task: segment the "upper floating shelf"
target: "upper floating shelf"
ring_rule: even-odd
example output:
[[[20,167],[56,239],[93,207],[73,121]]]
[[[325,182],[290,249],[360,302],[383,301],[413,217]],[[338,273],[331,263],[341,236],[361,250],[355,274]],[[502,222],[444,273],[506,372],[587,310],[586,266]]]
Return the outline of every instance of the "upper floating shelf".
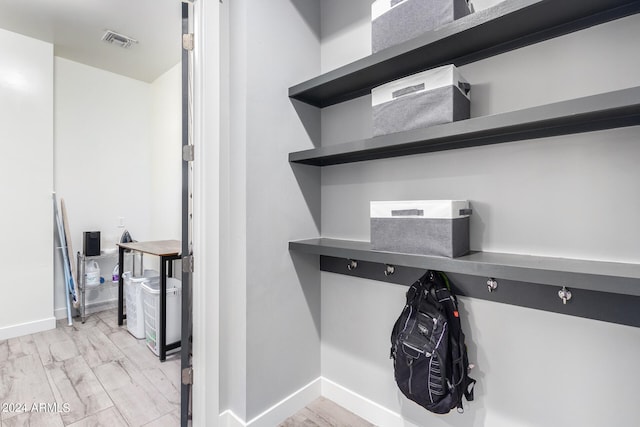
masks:
[[[396,46],[381,51],[292,87],[288,90],[291,98],[319,107],[325,107],[368,94],[373,87],[424,70],[450,63],[460,66],[505,52],[640,12],[640,1],[623,0],[508,0],[488,9],[471,14],[439,29]]]
[[[372,138],[296,152],[288,154],[290,162],[322,166],[401,156],[493,144],[526,139],[531,139],[629,126],[640,125],[640,87],[626,89],[505,113],[481,117],[410,131],[391,134]]]
[[[566,286],[572,288],[628,295],[640,296],[640,264],[621,263],[546,257],[502,253],[474,252],[462,257],[454,258],[376,251],[372,250],[370,242],[365,242],[322,238],[289,242],[289,249],[302,252],[340,258],[443,271],[450,273],[456,273],[541,284]]]

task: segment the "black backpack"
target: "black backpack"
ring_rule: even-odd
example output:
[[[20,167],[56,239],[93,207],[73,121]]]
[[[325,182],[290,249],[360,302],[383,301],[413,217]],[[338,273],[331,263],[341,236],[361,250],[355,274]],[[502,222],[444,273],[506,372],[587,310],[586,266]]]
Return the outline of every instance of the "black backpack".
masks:
[[[406,295],[406,304],[392,331],[391,338],[391,356],[394,360],[394,370],[396,383],[405,396],[430,411],[439,414],[449,413],[451,409],[457,408],[458,412],[463,412],[462,397],[466,397],[467,401],[473,401],[473,388],[476,381],[468,376],[469,366],[464,335],[461,329],[456,297],[451,290],[446,275],[440,272],[429,271],[410,287]]]

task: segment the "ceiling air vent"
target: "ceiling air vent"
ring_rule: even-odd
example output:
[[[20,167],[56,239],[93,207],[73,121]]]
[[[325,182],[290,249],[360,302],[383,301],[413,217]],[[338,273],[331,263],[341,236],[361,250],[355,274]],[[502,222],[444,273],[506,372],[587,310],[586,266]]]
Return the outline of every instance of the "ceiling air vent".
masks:
[[[103,35],[102,40],[110,44],[113,44],[123,48],[130,48],[133,44],[137,44],[138,41],[128,36],[121,34],[115,32],[111,30],[106,30],[105,34]]]

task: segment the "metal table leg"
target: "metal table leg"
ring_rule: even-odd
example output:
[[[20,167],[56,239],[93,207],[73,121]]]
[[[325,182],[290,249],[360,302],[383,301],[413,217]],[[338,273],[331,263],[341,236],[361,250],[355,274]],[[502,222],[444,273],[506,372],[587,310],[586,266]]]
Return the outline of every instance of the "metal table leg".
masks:
[[[159,299],[160,307],[159,326],[160,324],[159,345],[159,355],[160,361],[164,361],[166,358],[166,300],[167,265],[168,259],[165,257],[161,257],[160,288],[160,294]]]
[[[85,323],[86,319],[86,310],[85,287],[85,260],[83,255],[79,252],[77,252],[77,263],[76,267],[77,273],[77,280],[79,282],[75,284],[76,288],[76,296],[79,291],[80,295],[80,313],[81,323]]]
[[[119,266],[118,270],[119,274],[118,285],[118,326],[123,325],[123,321],[125,317],[123,313],[123,308],[124,304],[123,299],[124,295],[123,294],[123,281],[124,259],[124,255],[125,249],[119,246],[119,254],[118,258]]]

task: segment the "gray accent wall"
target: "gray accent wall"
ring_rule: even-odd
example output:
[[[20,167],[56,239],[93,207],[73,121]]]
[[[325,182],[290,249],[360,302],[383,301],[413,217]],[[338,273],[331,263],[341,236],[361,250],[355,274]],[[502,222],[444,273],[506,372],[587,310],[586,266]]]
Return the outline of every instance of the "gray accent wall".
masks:
[[[320,234],[320,170],[288,165],[287,157],[289,152],[313,147],[319,140],[319,110],[292,103],[287,97],[288,87],[320,73],[320,8],[318,2],[302,0],[278,0],[266,2],[235,0],[229,3],[230,95],[228,100],[230,113],[228,146],[230,163],[226,193],[230,202],[223,214],[225,244],[229,251],[221,285],[221,360],[221,408],[227,408],[247,422],[320,376],[320,276],[316,257],[288,253],[288,241],[302,236],[314,237]]]
[[[321,276],[322,298],[322,331],[321,356],[322,376],[402,416],[413,425],[446,426],[472,426],[557,425],[591,427],[606,425],[633,425],[637,423],[634,385],[618,379],[639,377],[640,329],[467,298],[460,299],[474,377],[479,380],[475,402],[465,405],[465,415],[433,416],[403,398],[395,386],[389,352],[389,335],[394,321],[402,309],[406,287],[323,272]],[[545,256],[640,263],[640,226],[634,213],[640,208],[639,190],[640,126],[611,130],[388,159],[325,167],[321,169],[321,228],[323,237],[369,241],[369,200],[470,199],[472,207],[470,249]],[[640,33],[640,16],[634,15],[460,67],[461,74],[471,83],[471,117],[477,117],[640,85],[640,56],[635,54]],[[322,0],[322,73],[370,54],[363,41],[370,37],[370,1],[345,2]],[[321,110],[322,145],[372,137],[370,97],[366,96]],[[603,370],[596,368],[604,361],[616,361]]]

